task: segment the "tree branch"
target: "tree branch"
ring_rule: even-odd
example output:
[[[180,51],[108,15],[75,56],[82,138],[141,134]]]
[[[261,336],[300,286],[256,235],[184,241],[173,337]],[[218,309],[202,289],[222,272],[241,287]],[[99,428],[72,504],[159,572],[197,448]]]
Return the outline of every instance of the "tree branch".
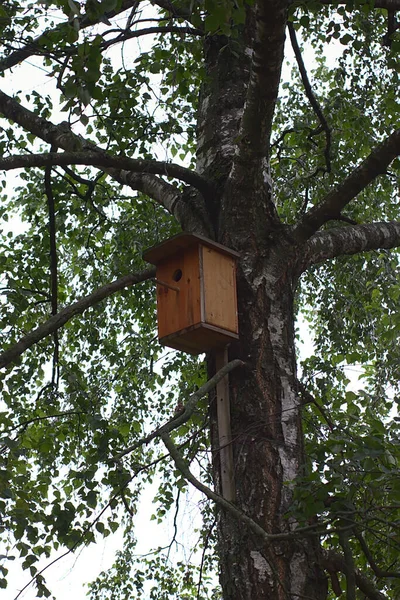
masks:
[[[152,4],[157,6],[169,12],[172,17],[181,18],[190,21],[192,16],[191,10],[184,7],[178,7],[173,1],[169,0],[152,0]]]
[[[377,590],[373,583],[356,569],[355,572],[355,578],[357,586],[369,600],[387,600],[386,596]],[[322,566],[328,571],[334,571],[346,574],[346,570],[347,568],[345,559],[340,554],[330,550],[323,550],[323,562]]]
[[[259,161],[265,159],[268,153],[274,111],[280,82],[281,66],[283,61],[288,2],[279,0],[258,0],[256,8],[256,28],[251,69],[247,93],[239,135],[237,162],[239,166],[244,160],[247,165],[249,161]],[[247,166],[243,166],[244,170]]]
[[[209,215],[206,209],[203,197],[200,192],[192,187],[187,187],[181,192],[174,186],[154,175],[126,171],[122,171],[117,180],[133,189],[141,192],[152,198],[161,205],[165,207],[172,216],[174,216],[184,231],[197,233],[213,239],[215,234]]]
[[[107,284],[96,290],[96,291],[65,308],[19,340],[18,342],[0,354],[0,369],[5,367],[16,360],[26,350],[50,334],[56,331],[72,318],[78,314],[82,314],[85,310],[117,292],[125,288],[152,278],[155,276],[155,269],[153,268],[138,273],[127,275],[111,283]]]
[[[46,195],[47,199],[49,223],[49,232],[50,278],[51,314],[56,315],[58,311],[58,264],[57,241],[57,234],[56,217],[55,202],[51,180],[51,166],[47,166],[45,170],[44,181]],[[59,352],[59,344],[58,333],[56,330],[53,335],[54,341],[53,366],[52,373],[52,383],[54,386],[56,379],[56,373],[58,372]],[[50,149],[55,151],[55,148]]]
[[[165,433],[169,433],[189,420],[195,409],[199,400],[212,390],[219,382],[235,368],[239,366],[243,366],[245,363],[239,359],[235,359],[222,367],[219,371],[197,390],[190,397],[181,411],[173,417],[166,423],[154,431],[144,438],[119,453],[109,460],[113,462],[120,460],[123,457],[132,452],[141,446],[147,444],[157,437],[161,437]]]
[[[204,494],[236,519],[244,524],[267,544],[269,544],[274,541],[291,540],[304,536],[318,536],[322,535],[321,528],[319,524],[303,527],[299,527],[290,532],[271,534],[267,532],[250,517],[230,502],[200,482],[191,472],[184,459],[170,437],[168,432],[163,432],[161,437],[167,449],[177,468],[182,474],[186,480],[190,482],[193,486]]]
[[[358,532],[356,529],[355,535],[360,544],[362,550],[368,562],[376,577],[381,578],[400,578],[400,572],[396,571],[387,571],[379,567],[375,561],[373,556],[361,532]]]
[[[325,223],[330,220],[334,220],[340,217],[341,210],[379,175],[386,173],[387,168],[392,161],[400,154],[400,128],[388,136],[384,141],[371,151],[370,155],[357,167],[353,171],[343,182],[339,184],[326,195],[324,199],[305,214],[302,218],[292,230],[292,234],[297,241],[305,241]]]
[[[345,570],[344,574],[346,578],[346,600],[356,600],[356,584],[355,567],[354,560],[349,539],[350,533],[349,529],[346,531],[339,531],[339,542],[343,550],[343,554]]]
[[[390,249],[400,247],[400,222],[378,222],[362,225],[353,225],[334,228],[323,232],[318,232],[311,237],[306,244],[304,253],[300,260],[299,267],[299,273],[303,272],[310,266],[338,256],[354,254],[367,251],[383,249]]]
[[[156,161],[143,161],[121,157],[116,157],[108,154],[93,143],[73,133],[68,123],[64,122],[56,125],[34,113],[20,104],[13,98],[0,91],[0,113],[26,130],[48,143],[63,149],[65,153],[57,156],[64,156],[60,161],[66,161],[67,152],[74,153],[76,160],[79,155],[82,160],[74,164],[95,164],[101,162],[110,165],[101,167],[104,172],[123,185],[129,185],[132,189],[142,191],[152,197],[170,211],[178,220],[182,228],[208,235],[212,232],[205,201],[196,194],[196,189],[209,200],[214,194],[213,184],[193,171],[172,163]],[[49,164],[62,164],[51,158],[43,159],[43,163],[32,155],[26,155],[22,157],[9,157],[0,159],[3,169],[35,166],[35,159],[42,166]],[[149,174],[157,172],[164,175],[175,177],[192,185],[195,189],[182,192],[158,178]],[[196,195],[196,202],[190,205],[184,200],[191,195]],[[137,173],[141,168],[149,173],[144,177],[135,176],[132,172]],[[128,171],[124,171],[122,161],[127,161]],[[96,160],[95,156],[102,156],[103,160]],[[84,160],[87,156],[91,156],[91,161]]]
[[[80,147],[77,151],[58,153],[54,152],[39,154],[12,155],[4,158],[0,158],[0,169],[5,171],[20,168],[39,167],[46,166],[79,164],[84,165],[92,165],[100,168],[109,167],[119,170],[132,171],[136,173],[146,173],[163,175],[179,179],[198,189],[204,195],[208,196],[213,190],[212,183],[195,172],[177,164],[164,161],[133,159],[127,157],[111,155],[102,150],[93,151],[92,144],[88,145],[85,141],[80,140]],[[87,147],[91,149],[83,150]]]
[[[34,40],[21,48],[13,52],[8,56],[0,61],[0,73],[15,66],[32,56],[37,55],[39,56],[46,55],[46,43],[50,40],[52,35],[63,33],[66,28],[73,27],[67,21],[51,29],[44,32]],[[136,8],[139,3],[137,0],[123,0],[119,8],[105,13],[105,18],[110,19],[124,12],[130,8]],[[86,14],[78,18],[79,28],[81,30],[98,23],[100,18],[93,19]]]
[[[330,157],[331,141],[331,132],[320,105],[313,92],[304,63],[298,43],[294,27],[292,23],[288,21],[288,28],[293,50],[296,58],[306,95],[314,111],[317,116],[322,128],[325,132],[326,140],[326,144],[324,152],[326,168],[326,172],[331,172],[331,161]]]
[[[177,26],[165,26],[163,27],[152,27],[131,31],[122,31],[119,35],[112,39],[102,42],[100,46],[102,50],[107,49],[118,43],[121,43],[131,39],[137,38],[146,35],[168,33],[177,33],[181,35],[186,34],[198,36],[204,36],[204,32],[199,29],[189,27]]]

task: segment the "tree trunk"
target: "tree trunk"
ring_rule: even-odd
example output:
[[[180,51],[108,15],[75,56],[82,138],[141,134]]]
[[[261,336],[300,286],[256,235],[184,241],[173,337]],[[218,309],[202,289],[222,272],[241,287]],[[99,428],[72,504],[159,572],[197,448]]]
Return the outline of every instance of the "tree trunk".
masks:
[[[302,471],[304,463],[303,456],[300,400],[296,392],[296,376],[293,317],[293,288],[291,275],[284,268],[279,278],[269,261],[255,255],[251,249],[254,269],[243,269],[243,263],[239,268],[238,286],[240,342],[231,347],[229,359],[240,357],[248,366],[243,370],[230,373],[230,390],[234,467],[237,505],[269,533],[293,532],[297,524],[286,515],[292,499],[292,482]],[[327,592],[326,580],[318,565],[319,550],[315,540],[288,541],[273,543],[268,546],[227,514],[220,514],[219,553],[221,563],[221,581],[225,600],[304,598],[324,599]],[[214,466],[217,485],[219,486],[219,465],[216,459]],[[218,456],[218,449],[215,444],[212,455]]]
[[[246,363],[246,367],[230,374],[230,392],[236,499],[235,503],[269,533],[291,532],[297,524],[286,517],[292,498],[292,482],[302,471],[304,465],[302,442],[301,409],[297,389],[294,330],[295,251],[278,218],[273,204],[271,187],[265,175],[266,159],[259,160],[259,168],[252,168],[249,174],[241,164],[233,187],[227,178],[234,168],[234,148],[245,100],[246,83],[249,79],[247,40],[245,34],[241,40],[227,41],[220,37],[206,39],[205,51],[208,81],[201,93],[198,123],[198,171],[215,181],[217,192],[212,201],[212,217],[217,240],[240,252],[238,268],[238,298],[240,341],[230,346],[229,359],[240,358]],[[221,513],[219,523],[219,550],[221,581],[224,600],[239,600],[311,598],[318,600],[326,599],[327,587],[325,576],[318,565],[319,551],[317,540],[307,539],[271,544],[267,547],[241,524],[225,513]],[[212,438],[215,486],[221,494],[218,453],[218,437],[213,427]],[[210,373],[216,368],[210,359]],[[231,53],[230,44],[235,44],[235,51]],[[247,30],[251,30],[251,14]]]

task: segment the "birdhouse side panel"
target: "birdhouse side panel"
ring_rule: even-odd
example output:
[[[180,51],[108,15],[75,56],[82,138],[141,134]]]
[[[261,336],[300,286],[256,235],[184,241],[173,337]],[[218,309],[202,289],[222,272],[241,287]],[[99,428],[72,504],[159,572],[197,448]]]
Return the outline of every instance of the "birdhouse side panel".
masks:
[[[157,306],[159,339],[197,324],[201,321],[200,300],[200,285],[199,254],[198,247],[193,247],[166,259],[157,266]],[[163,283],[180,289],[178,291],[167,287]]]
[[[238,334],[237,298],[236,285],[236,260],[229,256],[206,246],[201,246],[201,266],[204,289],[204,321],[209,324],[232,332]]]

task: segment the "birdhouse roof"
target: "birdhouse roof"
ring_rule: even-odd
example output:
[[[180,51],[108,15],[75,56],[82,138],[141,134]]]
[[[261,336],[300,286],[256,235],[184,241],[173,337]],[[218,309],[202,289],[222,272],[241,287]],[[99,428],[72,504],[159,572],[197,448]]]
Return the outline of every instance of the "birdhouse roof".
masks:
[[[155,265],[176,254],[182,252],[186,249],[194,245],[200,244],[214,249],[224,254],[237,258],[239,257],[239,253],[230,249],[225,246],[220,244],[200,235],[183,232],[165,241],[146,250],[143,254],[144,260]]]

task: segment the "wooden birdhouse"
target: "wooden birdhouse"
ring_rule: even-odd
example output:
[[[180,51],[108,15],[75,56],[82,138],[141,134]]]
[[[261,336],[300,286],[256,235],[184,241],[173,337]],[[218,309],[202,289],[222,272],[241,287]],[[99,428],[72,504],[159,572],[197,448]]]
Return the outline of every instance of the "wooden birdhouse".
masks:
[[[199,235],[183,233],[149,249],[144,253],[143,258],[156,266],[158,329],[159,340],[164,345],[193,354],[197,354],[217,348],[222,348],[238,337],[237,297],[236,292],[236,264],[238,253]]]

